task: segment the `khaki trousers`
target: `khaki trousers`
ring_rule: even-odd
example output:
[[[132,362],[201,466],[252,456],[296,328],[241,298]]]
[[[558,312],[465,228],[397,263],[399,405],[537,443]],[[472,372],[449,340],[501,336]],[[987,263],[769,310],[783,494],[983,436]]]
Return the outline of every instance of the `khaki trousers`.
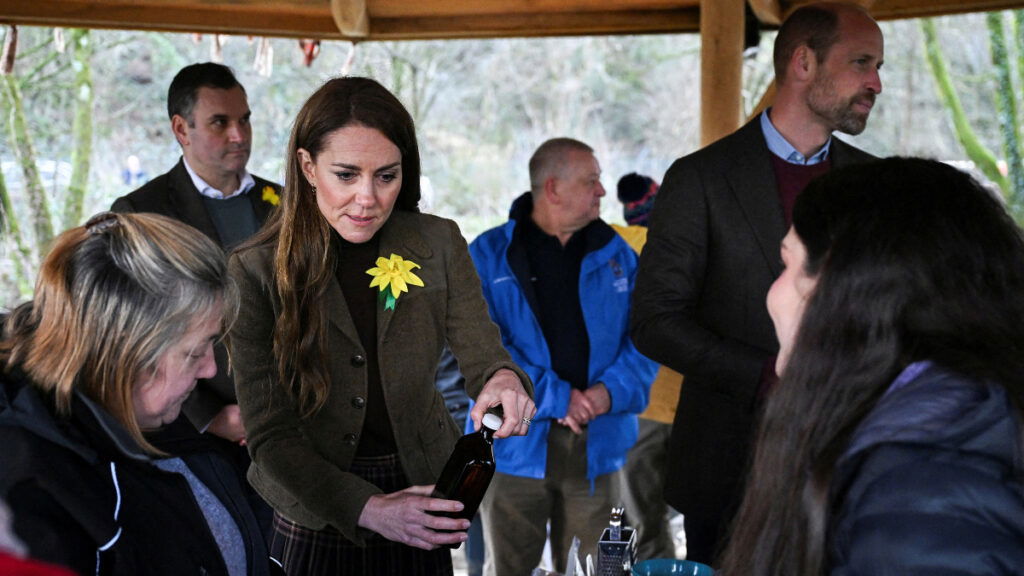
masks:
[[[592,554],[597,561],[597,542],[603,530],[608,524],[610,509],[618,501],[615,474],[606,474],[595,479],[593,492],[587,478],[586,431],[577,437],[569,428],[553,423],[548,438],[548,452],[545,479],[535,479],[496,473],[491,483],[481,507],[486,545],[485,576],[527,576],[540,564],[547,535],[547,525],[550,520],[551,550],[555,571],[565,573],[567,555],[574,535],[580,539],[580,561],[585,562],[586,554]]]

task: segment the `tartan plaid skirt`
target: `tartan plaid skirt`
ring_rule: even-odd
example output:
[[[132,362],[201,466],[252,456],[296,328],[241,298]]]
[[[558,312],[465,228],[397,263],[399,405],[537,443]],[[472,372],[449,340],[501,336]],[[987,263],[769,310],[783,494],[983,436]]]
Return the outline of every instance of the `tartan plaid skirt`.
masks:
[[[368,539],[364,548],[350,542],[338,531],[330,526],[321,530],[308,529],[274,512],[274,532],[271,544],[271,555],[281,561],[288,576],[337,576],[341,575],[392,576],[453,576],[453,571],[450,551],[446,548],[428,551],[412,547],[374,535]],[[409,487],[396,454],[377,457],[361,457],[354,460],[350,471],[381,489],[386,494]]]

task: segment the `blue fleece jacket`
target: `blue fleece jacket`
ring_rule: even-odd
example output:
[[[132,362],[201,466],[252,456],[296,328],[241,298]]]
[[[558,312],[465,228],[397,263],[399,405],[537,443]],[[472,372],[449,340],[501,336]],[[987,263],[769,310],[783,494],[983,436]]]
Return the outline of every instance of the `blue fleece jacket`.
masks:
[[[638,261],[635,253],[605,222],[599,221],[588,230],[588,249],[580,269],[579,294],[590,345],[588,374],[590,387],[603,382],[611,397],[611,410],[588,424],[587,453],[588,480],[620,469],[637,437],[637,414],[645,409],[657,365],[636,351],[627,332],[631,298]],[[478,271],[492,320],[499,326],[504,346],[534,383],[537,411],[528,435],[497,440],[494,447],[497,470],[506,474],[536,478],[544,478],[547,460],[547,436],[551,426],[568,412],[571,384],[551,370],[550,353],[529,297],[508,258],[518,220],[529,217],[533,203],[527,193],[515,202],[509,222],[484,233],[471,244],[470,252]]]

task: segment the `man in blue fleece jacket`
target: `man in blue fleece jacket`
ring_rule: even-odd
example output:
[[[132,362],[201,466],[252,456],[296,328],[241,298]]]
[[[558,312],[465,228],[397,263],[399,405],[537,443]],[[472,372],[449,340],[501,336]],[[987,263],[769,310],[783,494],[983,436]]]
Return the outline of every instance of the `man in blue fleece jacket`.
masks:
[[[556,138],[541,144],[530,160],[531,190],[514,201],[508,223],[483,233],[470,248],[494,322],[500,327],[504,346],[534,381],[537,412],[528,435],[495,442],[497,471],[482,507],[488,551],[484,573],[490,576],[523,576],[540,563],[550,521],[551,548],[556,570],[562,573],[572,537],[581,538],[580,558],[593,554],[612,505],[618,502],[613,474],[621,468],[637,436],[637,414],[644,410],[657,365],[637,352],[628,335],[629,306],[637,265],[636,253],[599,216],[601,198],[606,194],[600,182],[600,166],[590,146],[569,138]]]

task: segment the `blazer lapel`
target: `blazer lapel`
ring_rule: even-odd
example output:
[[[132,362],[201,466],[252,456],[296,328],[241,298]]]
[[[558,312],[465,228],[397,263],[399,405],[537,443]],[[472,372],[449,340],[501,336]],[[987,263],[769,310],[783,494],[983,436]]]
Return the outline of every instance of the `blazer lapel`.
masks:
[[[424,265],[426,260],[432,257],[432,250],[415,227],[414,222],[415,214],[395,210],[392,214],[380,233],[379,256],[387,258],[392,254],[396,254],[406,259],[412,260],[418,264]],[[377,333],[379,346],[383,347],[383,340],[391,323],[393,316],[397,313],[402,313],[401,296],[397,302],[395,308],[391,310],[379,309],[377,316]],[[406,297],[410,293],[403,293]]]
[[[345,299],[337,280],[332,278],[328,285],[324,296],[329,322],[342,332],[351,342],[361,346],[361,340],[349,310]]]
[[[203,203],[202,197],[189,176],[182,160],[172,169],[169,180],[168,201],[180,220],[196,228],[202,232],[222,246],[223,244],[215,227]]]
[[[760,128],[759,117],[742,127],[738,139],[734,142],[722,168],[731,190],[738,202],[773,275],[778,276],[782,271],[778,256],[779,243],[786,233],[785,223],[778,197],[776,180],[766,144]]]

